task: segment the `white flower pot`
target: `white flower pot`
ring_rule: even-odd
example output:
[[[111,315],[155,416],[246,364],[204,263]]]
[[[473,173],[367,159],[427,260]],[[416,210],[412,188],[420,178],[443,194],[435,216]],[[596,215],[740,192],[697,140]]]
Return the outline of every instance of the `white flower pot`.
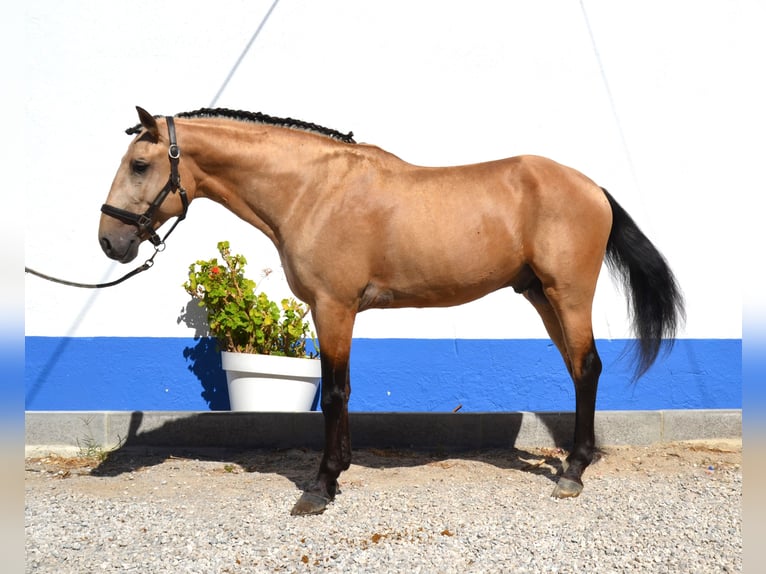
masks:
[[[257,411],[284,412],[311,411],[321,377],[321,365],[319,359],[311,359],[228,352],[221,352],[222,366],[226,372],[231,411]]]

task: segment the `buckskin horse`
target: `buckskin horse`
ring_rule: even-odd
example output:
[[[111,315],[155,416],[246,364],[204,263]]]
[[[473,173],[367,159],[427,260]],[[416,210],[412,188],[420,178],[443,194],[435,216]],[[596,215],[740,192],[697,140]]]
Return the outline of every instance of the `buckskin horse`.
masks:
[[[218,202],[269,237],[277,249],[293,294],[310,306],[319,342],[322,372],[321,400],[325,429],[324,449],[316,479],[302,494],[292,510],[294,515],[320,514],[335,497],[340,473],[348,468],[352,459],[347,406],[350,392],[349,363],[353,326],[357,313],[372,308],[431,307],[460,305],[507,286],[522,294],[538,312],[573,381],[576,395],[575,439],[551,496],[562,498],[578,496],[583,489],[582,474],[595,455],[594,416],[598,381],[602,368],[592,332],[592,302],[603,261],[625,289],[636,340],[636,379],[647,371],[663,348],[669,348],[685,315],[682,293],[665,259],[609,193],[576,170],[539,156],[523,156],[456,167],[419,167],[377,147],[354,142],[352,135],[297,120],[221,109],[204,109],[163,118],[137,107],[140,123],[126,132],[135,135],[119,167],[101,214],[98,239],[106,255],[125,264],[135,258],[141,241],[162,245],[156,230],[168,219],[185,217],[190,201],[202,197]]]

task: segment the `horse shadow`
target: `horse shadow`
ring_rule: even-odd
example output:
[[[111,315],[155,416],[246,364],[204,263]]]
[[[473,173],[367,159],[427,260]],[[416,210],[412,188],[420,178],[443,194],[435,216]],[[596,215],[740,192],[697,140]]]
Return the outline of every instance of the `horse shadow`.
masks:
[[[302,491],[314,477],[321,455],[323,436],[323,421],[321,413],[195,413],[183,418],[173,417],[159,424],[152,416],[153,428],[144,423],[144,412],[137,411],[130,414],[129,428],[119,447],[107,453],[89,474],[100,477],[114,477],[160,464],[172,458],[190,458],[215,461],[240,467],[244,472],[277,474],[291,481]],[[496,413],[504,428],[486,429],[483,444],[477,445],[459,434],[461,426],[450,423],[454,417],[470,417],[471,413],[438,413],[410,416],[406,413],[350,413],[350,424],[353,447],[353,464],[378,469],[424,466],[455,459],[485,463],[504,470],[514,470],[540,475],[555,483],[563,471],[562,456],[571,444],[572,413],[560,413],[542,418],[555,446],[529,451],[516,446],[523,413]],[[440,438],[413,445],[413,436]],[[285,430],[286,436],[280,438],[274,428]],[[492,426],[492,413],[483,413],[491,418],[485,425]]]
[[[202,384],[202,398],[209,404],[210,412],[193,413],[182,417],[175,415],[145,417],[142,411],[130,412],[127,434],[120,437],[119,447],[106,453],[90,474],[102,477],[112,477],[161,464],[171,458],[190,458],[214,460],[238,466],[246,472],[266,472],[281,475],[303,490],[314,477],[323,446],[323,421],[321,412],[295,413],[255,413],[231,412],[225,373],[221,367],[220,354],[215,339],[207,336],[206,312],[192,298],[179,313],[178,320],[194,330],[194,345],[185,348],[183,354],[189,369]],[[429,465],[454,458],[490,464],[502,469],[522,471],[542,475],[554,483],[563,470],[560,455],[571,447],[575,413],[549,413],[537,417],[555,446],[533,453],[516,446],[524,413],[363,413],[351,412],[350,423],[354,464],[380,469]],[[466,428],[475,432],[475,425],[482,425],[480,445],[476,443],[476,432],[461,434]]]

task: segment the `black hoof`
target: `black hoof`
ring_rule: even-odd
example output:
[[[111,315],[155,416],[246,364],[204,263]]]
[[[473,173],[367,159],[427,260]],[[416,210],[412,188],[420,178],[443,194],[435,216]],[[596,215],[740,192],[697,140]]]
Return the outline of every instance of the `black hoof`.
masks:
[[[314,493],[304,492],[291,511],[291,515],[296,516],[316,515],[324,512],[331,500],[323,496]]]
[[[566,498],[577,497],[582,492],[583,488],[582,484],[573,480],[562,477],[560,477],[557,484],[552,492],[551,496],[555,498]]]

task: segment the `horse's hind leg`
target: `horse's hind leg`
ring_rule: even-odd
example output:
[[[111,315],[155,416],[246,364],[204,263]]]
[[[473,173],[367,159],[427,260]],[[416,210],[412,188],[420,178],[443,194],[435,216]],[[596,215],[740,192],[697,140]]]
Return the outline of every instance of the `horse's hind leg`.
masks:
[[[351,465],[351,451],[348,412],[348,401],[350,394],[349,361],[351,342],[355,312],[339,305],[325,303],[311,307],[319,341],[322,372],[321,401],[325,425],[325,442],[323,455],[315,482],[303,494],[293,508],[291,514],[296,515],[318,514],[323,512],[336,495],[339,475]]]
[[[595,446],[594,418],[598,380],[601,372],[601,364],[592,334],[590,298],[565,297],[554,288],[543,289],[538,280],[525,293],[526,298],[531,302],[540,315],[550,336],[560,352],[574,383],[576,396],[576,409],[574,445],[566,460],[567,464],[551,496],[562,498],[578,496],[583,488],[582,475],[586,467],[592,462]],[[575,304],[568,301],[580,301]]]

